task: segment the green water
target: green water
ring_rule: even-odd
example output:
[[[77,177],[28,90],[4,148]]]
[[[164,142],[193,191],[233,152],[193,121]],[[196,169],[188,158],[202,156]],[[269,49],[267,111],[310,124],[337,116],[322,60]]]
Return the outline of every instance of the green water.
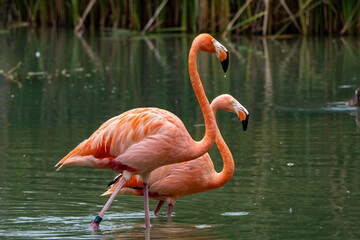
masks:
[[[224,75],[216,56],[203,53],[198,57],[199,71],[209,100],[223,93],[230,93],[250,111],[249,129],[244,133],[237,117],[229,112],[219,112],[217,117],[222,134],[234,156],[236,168],[233,178],[222,188],[178,199],[174,209],[172,223],[167,222],[165,205],[158,217],[151,216],[151,233],[145,233],[142,197],[119,196],[105,215],[100,231],[94,232],[88,227],[107,199],[99,196],[106,190],[106,185],[116,175],[112,171],[82,167],[67,167],[56,173],[53,166],[65,155],[100,126],[104,121],[129,109],[144,106],[155,106],[169,110],[180,117],[193,137],[199,141],[204,133],[203,118],[188,77],[187,58],[193,36],[178,35],[142,36],[109,31],[77,37],[70,31],[52,31],[19,29],[0,35],[0,216],[1,220],[0,239],[142,239],[147,234],[154,239],[359,239],[360,193],[360,136],[359,109],[345,107],[345,103],[360,84],[360,42],[353,39],[290,39],[232,38],[230,42],[219,39],[229,50],[231,55],[229,72]],[[210,152],[217,170],[221,171],[222,161],[215,146]],[[6,79],[3,75],[20,61],[21,65],[12,79]],[[150,208],[154,209],[158,202],[150,201]]]

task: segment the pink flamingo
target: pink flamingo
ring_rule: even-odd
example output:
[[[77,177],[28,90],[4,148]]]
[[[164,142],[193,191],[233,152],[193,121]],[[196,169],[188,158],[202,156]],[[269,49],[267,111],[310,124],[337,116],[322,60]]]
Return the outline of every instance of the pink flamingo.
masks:
[[[168,111],[156,108],[139,108],[128,111],[105,122],[87,139],[80,144],[55,165],[59,170],[65,166],[91,166],[97,168],[107,168],[122,174],[122,178],[117,188],[91,224],[94,229],[98,228],[104,215],[124,183],[134,175],[139,175],[143,183],[144,194],[145,226],[150,228],[150,222],[148,196],[148,180],[151,172],[157,168],[165,165],[187,161],[198,158],[209,151],[215,140],[217,125],[208,100],[205,94],[197,69],[196,59],[199,52],[203,51],[216,54],[222,64],[224,73],[227,69],[229,59],[227,49],[209,34],[201,34],[194,39],[190,50],[188,63],[190,79],[204,116],[205,126],[205,137],[199,142],[193,140],[180,119]]]
[[[149,197],[160,201],[159,202],[154,212],[156,216],[165,201],[168,205],[167,215],[170,222],[173,207],[178,198],[189,195],[214,189],[219,188],[228,182],[232,177],[234,170],[234,163],[232,155],[218,129],[216,137],[216,144],[222,156],[224,165],[223,169],[219,174],[215,169],[209,154],[207,153],[195,160],[160,167],[151,172],[148,183],[149,189]],[[212,110],[215,116],[217,110],[220,109],[236,113],[241,119],[245,132],[249,115],[247,110],[237,101],[230,95],[224,94],[215,98],[211,104]],[[143,196],[143,184],[139,176],[133,176],[122,187],[118,194],[122,194],[126,193],[138,196]],[[109,195],[113,193],[119,183],[120,175],[109,184],[116,182],[104,195]]]

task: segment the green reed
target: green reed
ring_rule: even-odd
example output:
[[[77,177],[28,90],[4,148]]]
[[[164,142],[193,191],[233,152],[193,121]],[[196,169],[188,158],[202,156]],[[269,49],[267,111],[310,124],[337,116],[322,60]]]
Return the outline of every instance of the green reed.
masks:
[[[147,31],[154,32],[181,32],[196,33],[200,32],[245,34],[266,35],[282,35],[286,34],[297,35],[342,35],[346,34],[355,35],[360,34],[360,1],[356,0],[266,0],[262,1],[248,0],[173,0],[167,1]],[[0,20],[1,26],[11,27],[20,25],[76,28],[91,0],[67,0],[63,1],[57,0],[49,1],[43,0],[9,1],[1,0]],[[155,12],[164,0],[151,1],[135,0],[97,0],[91,7],[89,14],[82,19],[84,29],[108,28],[108,27],[126,29],[138,32],[143,30],[148,21],[153,17]],[[244,6],[244,10],[238,17],[236,13]],[[231,21],[233,26],[227,26]]]

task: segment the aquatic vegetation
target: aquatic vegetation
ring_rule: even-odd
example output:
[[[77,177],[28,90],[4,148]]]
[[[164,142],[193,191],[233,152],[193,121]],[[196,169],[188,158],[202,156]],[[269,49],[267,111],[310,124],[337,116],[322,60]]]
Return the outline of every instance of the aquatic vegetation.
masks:
[[[341,1],[337,0],[302,0],[296,1],[274,0],[255,1],[251,0],[214,0],[210,1],[188,0],[165,0],[151,1],[131,0],[117,1],[111,0],[97,1],[93,0],[83,1],[68,0],[64,1],[55,1],[33,0],[23,1],[18,0],[4,2],[3,10],[0,10],[0,23],[2,20],[4,26],[28,26],[67,27],[79,31],[84,27],[88,29],[105,28],[126,29],[138,32],[179,32],[196,33],[200,32],[269,35],[277,36],[286,34],[297,35],[317,35],[350,34],[354,35],[360,33],[360,1],[354,0]]]

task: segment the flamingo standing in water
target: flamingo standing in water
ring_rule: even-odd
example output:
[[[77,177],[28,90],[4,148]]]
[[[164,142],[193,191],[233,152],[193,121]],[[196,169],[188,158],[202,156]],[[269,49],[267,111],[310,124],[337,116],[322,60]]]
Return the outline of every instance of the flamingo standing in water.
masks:
[[[128,111],[105,122],[87,139],[81,143],[54,166],[59,170],[65,166],[91,166],[97,168],[107,168],[123,175],[119,184],[103,208],[91,224],[94,230],[98,227],[105,213],[124,183],[134,175],[139,175],[143,183],[145,218],[145,226],[150,228],[150,222],[148,196],[148,181],[151,172],[157,168],[165,165],[192,160],[197,158],[209,151],[214,142],[217,128],[216,121],[205,93],[197,69],[196,59],[199,52],[203,51],[216,54],[222,65],[224,72],[226,72],[229,60],[227,49],[209,34],[201,34],[194,39],[190,50],[188,63],[190,79],[202,111],[205,123],[205,137],[199,142],[193,140],[180,119],[168,111],[156,108],[139,108]]]
[[[220,173],[216,172],[212,161],[208,152],[195,160],[160,167],[151,172],[148,183],[149,189],[149,197],[160,201],[159,202],[154,212],[156,216],[165,201],[168,205],[167,217],[170,221],[173,207],[178,198],[189,195],[214,189],[219,188],[228,182],[232,177],[234,170],[234,163],[232,155],[228,147],[222,137],[218,129],[215,141],[223,159],[224,168]],[[211,104],[212,110],[215,116],[217,110],[220,109],[236,113],[242,121],[244,131],[246,130],[249,113],[243,106],[230,95],[224,94],[214,99]],[[143,184],[140,178],[136,175],[129,179],[117,194],[124,194],[126,193],[138,196],[143,196]],[[111,188],[102,195],[109,195],[113,193],[119,183],[120,175],[109,184],[113,184]]]

